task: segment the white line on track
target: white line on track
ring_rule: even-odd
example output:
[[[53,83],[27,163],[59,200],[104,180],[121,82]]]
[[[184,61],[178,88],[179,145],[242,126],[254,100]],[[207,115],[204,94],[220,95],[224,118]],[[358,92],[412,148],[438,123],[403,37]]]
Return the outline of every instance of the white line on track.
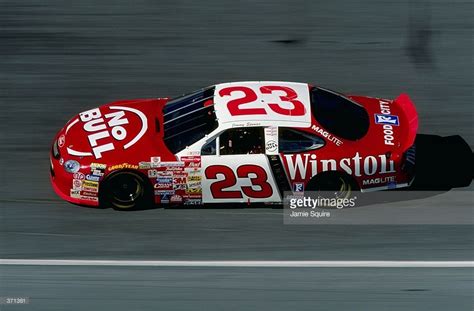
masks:
[[[41,259],[0,259],[0,265],[19,265],[52,266],[111,266],[148,267],[278,267],[287,268],[301,267],[324,268],[416,268],[474,268],[474,261],[236,261],[232,260],[226,261],[193,261],[139,260],[85,260],[67,259],[63,260]]]

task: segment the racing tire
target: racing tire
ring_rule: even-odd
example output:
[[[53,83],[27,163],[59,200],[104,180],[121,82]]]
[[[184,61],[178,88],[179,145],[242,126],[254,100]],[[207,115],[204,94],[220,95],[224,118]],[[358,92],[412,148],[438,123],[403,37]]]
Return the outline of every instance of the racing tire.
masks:
[[[153,189],[147,179],[138,172],[128,171],[118,171],[108,176],[101,186],[99,196],[100,194],[100,202],[102,207],[111,207],[116,210],[125,211],[132,210],[147,209],[153,207]]]

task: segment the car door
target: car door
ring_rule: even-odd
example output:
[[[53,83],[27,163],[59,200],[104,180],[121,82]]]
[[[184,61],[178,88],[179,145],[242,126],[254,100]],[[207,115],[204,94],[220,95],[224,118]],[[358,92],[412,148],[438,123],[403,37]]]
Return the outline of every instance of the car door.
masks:
[[[226,130],[208,144],[204,145],[201,151],[202,169],[203,169],[202,192],[203,203],[239,202],[243,203],[258,202],[281,202],[281,197],[272,172],[268,158],[265,152],[265,137],[263,127],[249,127],[245,128],[231,128]]]
[[[283,160],[288,177],[291,183],[291,188],[293,192],[304,192],[304,186],[313,176],[317,174],[317,155],[325,145],[324,139],[318,135],[294,128],[279,128],[278,148]]]

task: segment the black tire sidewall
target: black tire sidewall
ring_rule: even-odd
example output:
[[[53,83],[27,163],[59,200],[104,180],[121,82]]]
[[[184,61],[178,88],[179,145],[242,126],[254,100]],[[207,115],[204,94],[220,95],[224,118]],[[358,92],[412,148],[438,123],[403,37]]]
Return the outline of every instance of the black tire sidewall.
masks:
[[[151,207],[153,203],[153,190],[149,182],[141,173],[133,171],[117,171],[107,176],[106,180],[102,182],[99,194],[100,198],[100,202],[103,207],[111,207],[116,210],[125,211],[142,209],[146,209]],[[114,199],[111,187],[112,187],[111,182],[115,178],[120,177],[127,176],[136,180],[140,185],[143,190],[141,195],[128,207],[120,206]]]

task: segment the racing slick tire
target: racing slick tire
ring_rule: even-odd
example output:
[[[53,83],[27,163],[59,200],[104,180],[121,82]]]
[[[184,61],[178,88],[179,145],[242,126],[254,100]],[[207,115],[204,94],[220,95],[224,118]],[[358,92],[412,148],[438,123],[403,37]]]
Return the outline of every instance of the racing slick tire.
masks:
[[[332,198],[337,198],[346,199],[350,198],[353,191],[360,190],[357,184],[352,177],[346,174],[341,173],[337,172],[326,172],[319,175],[310,180],[306,188],[307,191],[313,191],[320,192],[324,194],[324,196],[329,196]]]
[[[124,170],[111,173],[101,185],[99,196],[100,196],[100,203],[102,207],[112,207],[113,209],[123,211],[147,209],[153,207],[153,189],[147,179],[141,174],[137,172]]]

